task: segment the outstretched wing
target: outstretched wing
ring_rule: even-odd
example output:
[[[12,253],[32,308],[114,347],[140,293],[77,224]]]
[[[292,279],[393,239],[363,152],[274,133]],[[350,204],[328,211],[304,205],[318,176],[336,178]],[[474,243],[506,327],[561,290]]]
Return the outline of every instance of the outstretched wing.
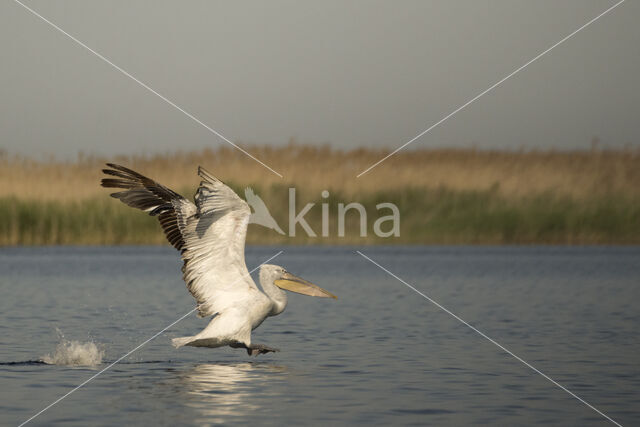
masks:
[[[258,290],[250,276],[244,260],[244,252],[246,233],[251,209],[235,192],[201,167],[197,171],[202,180],[195,196],[197,210],[196,214],[189,217],[178,216],[178,223],[185,243],[182,255],[184,262],[183,277],[190,292],[197,299],[199,315],[203,317],[219,313],[232,306],[241,304],[248,298],[255,297]]]
[[[197,172],[203,178],[195,196],[195,205],[170,189],[136,172],[122,166],[110,163],[103,172],[114,177],[102,179],[102,186],[110,188],[120,188],[125,190],[111,195],[128,205],[157,216],[170,243],[181,252],[183,261],[183,277],[190,292],[197,300],[198,314],[203,317],[219,313],[228,308],[239,305],[260,293],[251,278],[244,260],[244,251],[246,232],[250,215],[250,208],[233,190],[200,167]]]
[[[102,187],[123,189],[124,191],[112,193],[111,196],[120,200],[128,206],[140,209],[149,213],[149,215],[157,217],[169,242],[178,250],[182,250],[185,243],[178,222],[178,216],[188,217],[196,213],[197,208],[193,203],[166,187],[134,171],[123,166],[107,162],[108,169],[103,169],[104,173],[116,178],[104,178],[101,182]]]

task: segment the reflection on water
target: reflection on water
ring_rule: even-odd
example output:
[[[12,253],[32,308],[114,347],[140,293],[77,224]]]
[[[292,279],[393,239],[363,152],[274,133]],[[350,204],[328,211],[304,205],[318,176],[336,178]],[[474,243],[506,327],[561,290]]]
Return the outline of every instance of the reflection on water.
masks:
[[[179,371],[176,380],[182,391],[181,395],[186,399],[184,405],[196,411],[198,415],[194,420],[198,423],[220,423],[229,422],[229,417],[238,416],[243,416],[250,412],[260,410],[264,403],[272,402],[271,397],[273,383],[281,381],[278,374],[287,372],[285,367],[254,363],[238,363],[236,364],[199,364],[185,371]]]

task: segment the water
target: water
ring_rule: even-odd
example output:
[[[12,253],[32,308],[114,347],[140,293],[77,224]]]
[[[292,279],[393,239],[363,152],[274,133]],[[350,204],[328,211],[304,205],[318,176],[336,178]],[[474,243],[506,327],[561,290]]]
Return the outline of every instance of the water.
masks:
[[[492,247],[345,248],[325,247],[248,248],[247,263],[250,269],[282,249],[286,251],[273,261],[340,296],[338,301],[291,295],[285,314],[269,319],[254,333],[253,341],[280,348],[281,352],[250,359],[243,350],[228,349],[172,348],[170,338],[197,333],[206,323],[193,314],[33,420],[31,425],[122,425],[126,424],[203,425],[240,423],[277,424],[483,424],[520,425],[525,424],[606,425],[604,418],[354,252],[360,250],[623,425],[640,425],[640,333],[640,248]],[[18,425],[193,308],[194,302],[181,280],[180,261],[172,248],[24,248],[0,250],[0,425]],[[54,356],[60,344],[75,342],[92,355],[104,351],[102,363],[94,367],[74,366],[80,359],[51,358],[48,365],[39,361],[46,355]]]
[[[92,341],[87,342],[71,341],[67,340],[62,333],[58,330],[60,340],[55,350],[52,354],[48,354],[41,357],[39,361],[47,364],[56,365],[79,366],[88,366],[95,367],[103,363],[104,349]]]

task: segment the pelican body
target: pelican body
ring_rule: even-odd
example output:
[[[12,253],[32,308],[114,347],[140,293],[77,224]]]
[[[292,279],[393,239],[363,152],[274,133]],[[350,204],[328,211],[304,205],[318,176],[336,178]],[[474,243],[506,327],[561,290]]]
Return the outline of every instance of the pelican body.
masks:
[[[181,253],[183,278],[189,291],[197,301],[197,310],[200,317],[213,317],[207,327],[195,336],[175,338],[171,342],[176,348],[184,346],[205,347],[218,347],[227,346],[246,349],[249,355],[256,355],[279,350],[251,342],[251,332],[268,317],[282,313],[287,305],[287,295],[284,290],[311,296],[338,299],[335,295],[289,272],[277,265],[265,264],[260,266],[259,276],[262,292],[256,285],[246,267],[244,256],[245,238],[251,212],[249,205],[227,186],[202,168],[198,167],[198,173],[202,180],[195,196],[195,204],[168,188],[130,169],[109,162],[103,172],[111,177],[102,179],[102,187],[122,189],[111,195],[129,206],[143,210],[157,217],[169,242]]]

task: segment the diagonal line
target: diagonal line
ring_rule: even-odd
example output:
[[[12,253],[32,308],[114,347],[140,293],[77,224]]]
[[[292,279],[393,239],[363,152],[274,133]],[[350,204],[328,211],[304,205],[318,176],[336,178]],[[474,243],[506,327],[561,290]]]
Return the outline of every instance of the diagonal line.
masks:
[[[58,403],[109,369],[160,335],[195,311],[198,307],[195,307],[167,326],[155,334],[150,338],[140,344],[98,372],[47,406],[20,424],[19,427],[21,427],[28,423]],[[283,253],[283,251],[280,251],[274,255],[247,273],[251,274],[263,265]],[[246,277],[248,275],[244,275],[242,278]]]
[[[282,175],[227,138],[217,131],[203,122],[195,116],[184,109],[137,78],[119,66],[115,64],[107,58],[82,42],[67,32],[54,23],[44,17],[18,0],[13,1],[28,11],[87,50],[150,92],[157,96],[176,109],[206,129],[237,149],[269,170],[281,178],[283,177]]]
[[[192,309],[175,321],[158,332],[154,335],[125,354],[100,371],[77,386],[29,418],[20,424],[19,427],[23,426],[67,397],[112,367],[137,350],[142,347],[174,325],[185,318],[197,309],[197,307]]]
[[[513,76],[524,69],[531,64],[593,23],[623,3],[626,0],[621,0],[571,33],[560,40],[515,70],[492,85],[488,88],[469,100],[453,111],[396,149],[392,152],[369,167],[356,176],[358,178],[368,172],[372,169],[424,135],[459,112],[463,109]]]
[[[360,251],[355,251],[360,255],[367,260],[429,301],[481,336],[486,339],[499,348],[555,385],[593,410],[614,424],[621,427],[621,425],[610,417],[550,377],[529,363],[506,348],[502,345],[479,330],[440,304],[405,281]]]

